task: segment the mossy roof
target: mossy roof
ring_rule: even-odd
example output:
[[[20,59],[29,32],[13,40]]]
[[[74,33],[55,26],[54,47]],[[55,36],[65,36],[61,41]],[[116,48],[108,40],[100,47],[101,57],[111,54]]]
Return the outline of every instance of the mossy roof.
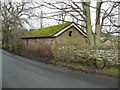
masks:
[[[53,35],[61,30],[66,27],[70,25],[71,24],[73,23],[71,22],[67,22],[67,23],[56,25],[47,27],[40,29],[34,30],[27,33],[23,38],[36,37],[49,37]]]

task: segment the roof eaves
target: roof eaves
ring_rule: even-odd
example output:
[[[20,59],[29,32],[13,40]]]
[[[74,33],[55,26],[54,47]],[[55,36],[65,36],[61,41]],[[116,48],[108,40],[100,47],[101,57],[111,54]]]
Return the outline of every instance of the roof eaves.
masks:
[[[55,38],[52,36],[43,36],[41,37],[24,37],[21,39],[34,39],[45,38]]]

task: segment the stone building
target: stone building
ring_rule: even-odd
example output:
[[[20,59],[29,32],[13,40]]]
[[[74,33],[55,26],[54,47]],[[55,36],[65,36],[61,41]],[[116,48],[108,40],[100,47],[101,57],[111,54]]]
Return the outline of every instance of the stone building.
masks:
[[[43,46],[47,45],[54,48],[54,47],[69,46],[83,46],[87,44],[87,36],[85,32],[79,27],[74,23],[70,22],[66,23],[53,26],[46,27],[41,29],[34,30],[29,32],[23,37],[22,38],[23,42],[25,47],[29,47],[33,48],[41,46],[45,47]]]

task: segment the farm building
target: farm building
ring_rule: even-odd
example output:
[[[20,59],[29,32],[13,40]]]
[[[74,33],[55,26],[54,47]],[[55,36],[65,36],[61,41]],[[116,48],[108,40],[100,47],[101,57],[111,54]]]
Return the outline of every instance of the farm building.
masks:
[[[36,47],[43,46],[47,45],[51,47],[72,46],[83,46],[87,44],[87,36],[85,32],[77,26],[77,24],[71,22],[67,22],[67,23],[56,25],[47,27],[40,29],[34,30],[27,33],[22,39],[24,43],[24,46],[27,47],[35,48]]]

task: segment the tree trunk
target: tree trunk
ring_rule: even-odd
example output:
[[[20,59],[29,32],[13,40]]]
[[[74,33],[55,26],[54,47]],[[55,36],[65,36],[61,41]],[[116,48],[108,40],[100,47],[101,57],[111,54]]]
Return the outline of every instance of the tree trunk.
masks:
[[[90,9],[89,4],[90,6],[90,1],[88,0],[86,0],[85,5],[86,3],[86,9],[85,7],[86,11],[86,20],[87,24],[86,22],[87,30],[86,29],[87,33],[87,37],[88,43],[90,46],[94,46],[94,36],[92,31],[91,20],[90,13]]]
[[[102,1],[102,0],[99,1],[101,2],[97,2],[96,13],[96,19],[95,32],[95,45],[98,46],[100,45],[100,37],[101,31],[100,18],[100,12]]]
[[[100,45],[100,37],[101,29],[100,25],[97,25],[96,27],[95,40],[95,45],[98,46]]]

